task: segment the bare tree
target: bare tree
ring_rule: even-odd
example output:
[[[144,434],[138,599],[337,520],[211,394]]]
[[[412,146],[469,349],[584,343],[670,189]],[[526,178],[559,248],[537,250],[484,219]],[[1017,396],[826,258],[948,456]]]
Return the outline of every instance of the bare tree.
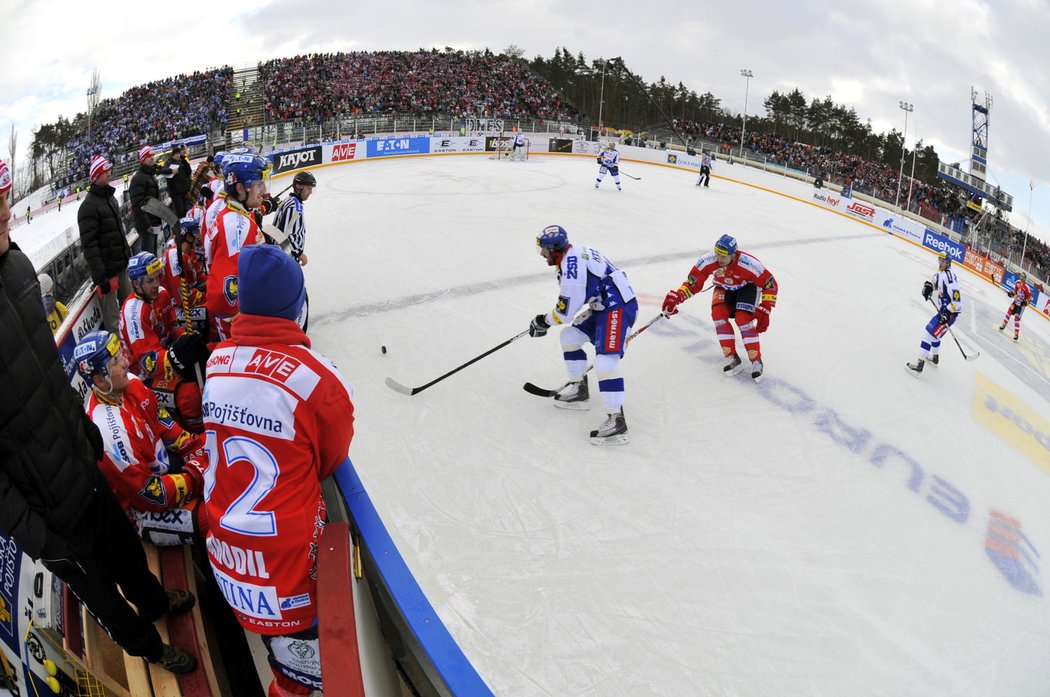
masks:
[[[504,49],[503,54],[515,60],[522,59],[525,53],[525,50],[512,43]]]

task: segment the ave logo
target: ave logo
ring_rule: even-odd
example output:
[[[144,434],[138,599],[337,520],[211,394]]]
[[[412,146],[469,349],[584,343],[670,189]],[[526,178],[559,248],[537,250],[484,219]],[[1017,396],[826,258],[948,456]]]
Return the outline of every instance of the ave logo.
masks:
[[[333,146],[332,158],[332,162],[340,162],[353,160],[356,155],[356,143],[342,143]]]

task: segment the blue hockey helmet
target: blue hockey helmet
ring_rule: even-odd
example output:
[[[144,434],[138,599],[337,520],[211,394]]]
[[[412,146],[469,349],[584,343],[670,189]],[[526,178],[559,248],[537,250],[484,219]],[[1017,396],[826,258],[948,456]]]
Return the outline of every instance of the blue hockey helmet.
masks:
[[[109,375],[109,361],[121,353],[121,343],[116,334],[103,330],[94,330],[87,333],[74,348],[73,356],[79,375],[91,385],[93,376],[97,374],[108,379]]]
[[[128,264],[128,277],[132,282],[140,280],[148,276],[153,276],[159,274],[163,267],[163,263],[154,255],[148,252],[139,252],[130,258]]]
[[[191,236],[196,236],[199,230],[199,225],[197,220],[191,216],[186,216],[179,219],[179,226],[182,237]]]
[[[537,245],[542,249],[546,249],[555,252],[563,252],[569,247],[569,243],[566,230],[559,225],[551,225],[544,228],[537,238]]]
[[[730,235],[724,234],[715,242],[714,251],[717,256],[732,257],[736,254],[738,247],[736,239]]]
[[[270,162],[264,158],[248,153],[242,154],[228,154],[223,160],[222,166],[225,180],[225,186],[232,192],[237,183],[243,184],[246,188],[256,181],[269,181]]]

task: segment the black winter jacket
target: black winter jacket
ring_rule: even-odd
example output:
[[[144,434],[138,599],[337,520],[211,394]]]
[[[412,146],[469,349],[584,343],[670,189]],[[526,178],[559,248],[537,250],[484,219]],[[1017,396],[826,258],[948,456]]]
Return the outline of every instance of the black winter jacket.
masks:
[[[44,313],[35,270],[29,260],[13,242],[9,251],[0,257],[0,428],[0,528],[33,558],[40,558],[50,534],[75,544],[80,537],[81,520],[101,480],[93,452],[84,430],[84,408],[70,386]]]
[[[118,275],[127,265],[131,254],[120,214],[119,207],[114,195],[115,190],[111,185],[101,186],[92,184],[78,210],[78,224],[83,253],[91,271],[91,277],[96,285],[101,285],[108,279]]]
[[[140,235],[149,232],[150,228],[161,225],[161,220],[155,216],[146,213],[141,208],[150,197],[159,199],[159,187],[154,175],[157,170],[155,165],[140,165],[139,169],[132,177],[128,190],[132,209],[134,224]]]

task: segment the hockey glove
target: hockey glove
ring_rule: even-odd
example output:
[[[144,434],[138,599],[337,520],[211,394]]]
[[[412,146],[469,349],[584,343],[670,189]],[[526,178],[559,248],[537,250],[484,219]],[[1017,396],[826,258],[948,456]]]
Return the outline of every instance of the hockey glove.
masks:
[[[545,314],[539,314],[531,321],[529,329],[530,337],[540,337],[545,336],[550,326],[547,321]]]
[[[946,325],[950,322],[952,315],[947,309],[942,309],[939,313],[938,318],[939,324]]]
[[[281,202],[279,197],[271,197],[267,196],[262,201],[260,205],[260,209],[263,215],[268,215],[277,209]]]
[[[208,353],[202,334],[185,334],[177,338],[168,350],[168,356],[173,367],[180,376],[189,381],[196,380],[195,367],[198,363],[203,363]]]
[[[679,312],[676,306],[685,301],[686,297],[684,292],[679,289],[675,289],[668,292],[662,306],[662,311],[666,318],[672,316]]]
[[[770,315],[772,306],[766,303],[761,303],[756,309],[755,317],[756,323],[756,330],[759,334],[764,332],[769,328]]]
[[[924,299],[927,300],[931,297],[934,287],[931,281],[926,281],[923,286],[922,293]]]
[[[601,156],[600,158],[600,156],[596,158],[596,160],[597,164],[601,165],[603,161]]]
[[[1014,298],[1015,296],[1015,292],[1013,291],[1008,291],[1007,295],[1008,295],[1009,298]]]

